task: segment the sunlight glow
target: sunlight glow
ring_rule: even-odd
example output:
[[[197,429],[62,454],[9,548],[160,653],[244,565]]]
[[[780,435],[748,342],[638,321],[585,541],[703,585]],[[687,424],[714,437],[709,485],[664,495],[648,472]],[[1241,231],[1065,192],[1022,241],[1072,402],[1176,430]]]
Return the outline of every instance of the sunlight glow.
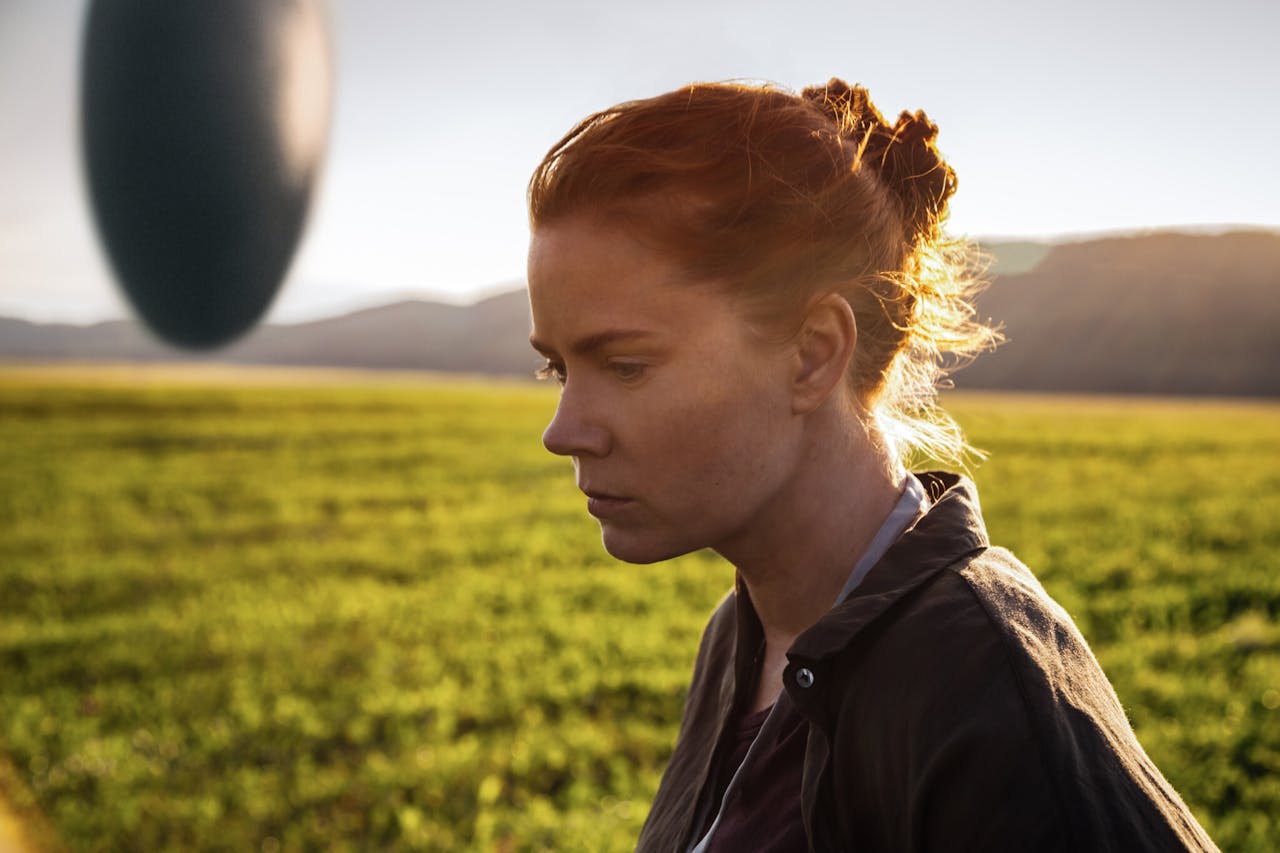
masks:
[[[326,15],[319,3],[298,1],[282,21],[282,32],[278,33],[281,65],[277,109],[282,131],[282,160],[294,185],[306,185],[321,162],[327,138],[332,77]]]

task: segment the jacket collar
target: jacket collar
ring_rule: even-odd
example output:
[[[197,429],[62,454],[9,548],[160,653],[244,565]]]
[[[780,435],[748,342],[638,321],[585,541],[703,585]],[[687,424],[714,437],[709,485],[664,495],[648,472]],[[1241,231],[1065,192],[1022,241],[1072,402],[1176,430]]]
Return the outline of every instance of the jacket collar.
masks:
[[[969,478],[946,472],[916,473],[933,502],[928,512],[889,549],[847,600],[832,610],[797,638],[788,653],[789,659],[813,662],[828,658],[842,650],[862,631],[898,601],[942,570],[966,556],[986,548],[989,544],[979,505],[976,488]]]
[[[989,546],[975,485],[968,477],[948,472],[932,471],[913,474],[921,481],[932,503],[927,513],[889,548],[851,595],[798,637],[787,652],[789,663],[784,673],[784,686],[802,709],[816,696],[809,690],[796,691],[798,670],[807,669],[811,678],[825,682],[826,662],[848,647],[859,634],[900,601],[950,565]],[[764,642],[763,631],[744,582],[739,575],[735,579],[736,640],[732,683],[723,683],[722,703],[729,703],[740,712],[754,686]]]

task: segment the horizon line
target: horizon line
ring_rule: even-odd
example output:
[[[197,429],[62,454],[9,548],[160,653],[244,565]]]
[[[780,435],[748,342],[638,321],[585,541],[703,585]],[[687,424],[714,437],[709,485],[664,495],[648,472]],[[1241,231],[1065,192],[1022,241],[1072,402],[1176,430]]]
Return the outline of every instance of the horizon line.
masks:
[[[522,275],[480,286],[463,294],[430,289],[399,288],[362,295],[357,294],[289,312],[295,316],[268,321],[271,308],[260,322],[262,326],[289,327],[324,321],[402,303],[417,302],[463,308],[470,307],[486,300],[524,289],[527,285]],[[1236,233],[1259,233],[1280,235],[1280,226],[1251,223],[1214,223],[1152,226],[1146,227],[1073,231],[1046,235],[1022,234],[954,235],[981,246],[1002,243],[1035,243],[1051,245],[1064,245],[1107,239],[1124,239],[1173,234],[1197,236],[1220,236]],[[0,319],[14,320],[40,326],[70,326],[86,328],[113,322],[139,322],[134,314],[104,316],[89,320],[53,319],[34,319],[19,313],[0,313]]]

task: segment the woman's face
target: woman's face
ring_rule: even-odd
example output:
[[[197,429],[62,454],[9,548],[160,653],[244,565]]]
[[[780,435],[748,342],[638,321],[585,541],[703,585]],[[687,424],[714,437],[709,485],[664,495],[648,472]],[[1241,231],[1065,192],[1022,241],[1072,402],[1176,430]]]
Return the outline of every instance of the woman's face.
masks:
[[[533,322],[531,342],[547,359],[550,370],[563,384],[557,410],[542,439],[548,450],[573,459],[578,487],[588,495],[588,511],[600,521],[605,548],[616,558],[637,563],[655,562],[705,547],[720,549],[740,541],[767,518],[771,499],[778,495],[797,459],[801,427],[788,395],[790,364],[785,349],[763,343],[753,335],[728,296],[712,287],[691,284],[668,258],[621,231],[577,219],[540,227],[531,240],[528,275]]]

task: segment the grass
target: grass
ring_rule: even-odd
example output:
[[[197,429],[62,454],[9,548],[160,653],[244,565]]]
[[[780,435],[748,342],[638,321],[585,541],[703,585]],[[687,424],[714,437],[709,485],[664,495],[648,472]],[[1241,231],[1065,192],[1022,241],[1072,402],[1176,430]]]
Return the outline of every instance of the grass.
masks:
[[[671,747],[697,640],[709,611],[730,585],[731,568],[707,551],[648,568],[617,563],[604,552],[565,461],[546,454],[537,440],[555,404],[552,389],[525,384],[345,373],[317,374],[10,368],[0,373],[0,751],[13,769],[0,783],[18,814],[40,814],[71,849],[630,849]],[[1076,619],[1112,679],[1144,746],[1224,850],[1269,851],[1280,841],[1280,527],[1280,406],[1265,403],[954,395],[948,405],[991,458],[976,471],[992,539],[1013,548]]]

